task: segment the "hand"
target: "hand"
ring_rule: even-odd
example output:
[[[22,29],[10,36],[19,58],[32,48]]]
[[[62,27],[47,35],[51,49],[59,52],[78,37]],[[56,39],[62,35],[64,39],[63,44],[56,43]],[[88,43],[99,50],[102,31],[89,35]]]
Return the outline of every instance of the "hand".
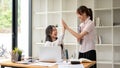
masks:
[[[69,28],[68,27],[64,20],[62,18],[62,24],[65,29]]]
[[[64,34],[66,29],[63,24],[63,20],[62,19],[62,25],[63,27],[62,30]]]

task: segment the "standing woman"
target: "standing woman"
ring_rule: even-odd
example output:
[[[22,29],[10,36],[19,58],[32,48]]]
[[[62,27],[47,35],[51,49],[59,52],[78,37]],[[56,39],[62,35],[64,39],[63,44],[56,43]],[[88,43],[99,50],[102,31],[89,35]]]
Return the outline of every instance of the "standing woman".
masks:
[[[66,29],[67,30],[75,37],[76,37],[78,41],[81,45],[81,48],[79,50],[79,58],[86,58],[91,60],[96,61],[96,57],[95,42],[95,26],[93,20],[92,22],[93,19],[92,10],[88,8],[85,6],[80,6],[77,10],[77,15],[81,22],[81,24],[79,26],[79,32],[81,33],[78,33],[74,31],[70,28],[69,28],[65,22],[63,21],[65,20],[62,21],[63,25]],[[96,68],[96,63],[95,65],[90,68]]]

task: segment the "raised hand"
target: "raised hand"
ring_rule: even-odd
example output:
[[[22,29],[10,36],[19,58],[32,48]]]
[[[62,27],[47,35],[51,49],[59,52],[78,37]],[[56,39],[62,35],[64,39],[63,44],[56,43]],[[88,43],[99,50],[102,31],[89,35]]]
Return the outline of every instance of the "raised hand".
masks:
[[[69,28],[68,27],[64,20],[62,18],[62,24],[65,29]]]
[[[64,34],[66,29],[65,26],[63,24],[63,19],[62,22],[61,21],[62,25],[63,29],[62,27],[62,30]]]

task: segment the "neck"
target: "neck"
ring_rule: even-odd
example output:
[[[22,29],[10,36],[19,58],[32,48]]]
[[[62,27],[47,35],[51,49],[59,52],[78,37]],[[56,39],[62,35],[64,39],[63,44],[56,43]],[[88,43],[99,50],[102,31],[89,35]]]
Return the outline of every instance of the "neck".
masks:
[[[57,38],[52,38],[52,41],[55,41],[56,39]]]
[[[85,22],[88,18],[87,15],[84,19]]]

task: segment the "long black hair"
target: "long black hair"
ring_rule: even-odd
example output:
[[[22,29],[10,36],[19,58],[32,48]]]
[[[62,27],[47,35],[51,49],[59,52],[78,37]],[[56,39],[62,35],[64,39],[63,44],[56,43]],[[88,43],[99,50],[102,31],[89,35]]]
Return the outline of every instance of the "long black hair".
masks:
[[[46,37],[45,41],[49,41],[52,42],[52,39],[50,35],[52,34],[53,28],[54,27],[56,26],[53,25],[49,25],[46,29],[45,34],[46,32]],[[56,39],[57,39],[57,38],[56,37]]]
[[[50,36],[52,33],[54,27],[57,27],[53,25],[49,25],[46,29],[45,34],[46,32],[46,37],[45,41],[48,41],[53,42],[51,36]],[[60,45],[63,50],[63,44]],[[57,38],[56,39],[57,41]]]
[[[93,14],[91,8],[87,8],[86,6],[81,6],[77,9],[77,13],[81,15],[84,13],[86,13],[87,16],[90,16],[90,20],[93,20]]]

